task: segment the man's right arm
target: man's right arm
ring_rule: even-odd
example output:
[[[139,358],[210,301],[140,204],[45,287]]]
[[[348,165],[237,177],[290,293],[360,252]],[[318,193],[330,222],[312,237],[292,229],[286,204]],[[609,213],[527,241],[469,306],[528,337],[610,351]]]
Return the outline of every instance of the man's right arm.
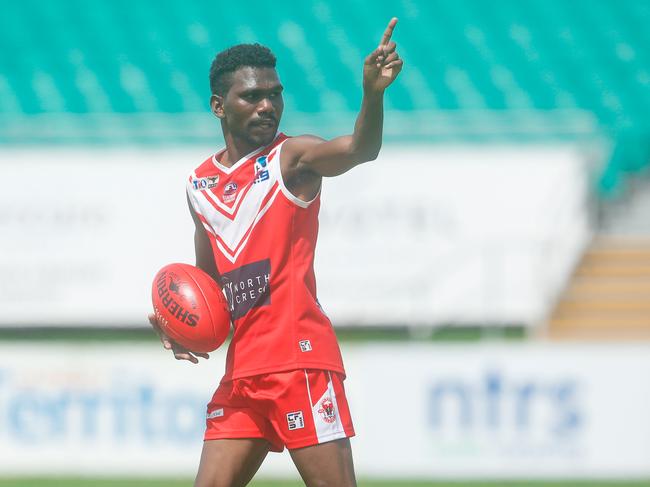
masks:
[[[195,225],[194,242],[195,250],[196,266],[211,276],[216,282],[220,281],[218,272],[211,245],[204,227],[192,205],[187,195],[187,201],[189,210]]]
[[[202,223],[192,206],[188,195],[187,200],[190,213],[195,224],[195,233],[194,238],[196,262],[196,267],[200,268],[218,282],[219,276],[209,240]],[[193,363],[198,363],[198,357],[209,358],[209,354],[190,351],[181,346],[169,338],[162,330],[154,314],[150,314],[148,318],[152,326],[159,336],[164,348],[172,351],[176,360],[187,360]]]

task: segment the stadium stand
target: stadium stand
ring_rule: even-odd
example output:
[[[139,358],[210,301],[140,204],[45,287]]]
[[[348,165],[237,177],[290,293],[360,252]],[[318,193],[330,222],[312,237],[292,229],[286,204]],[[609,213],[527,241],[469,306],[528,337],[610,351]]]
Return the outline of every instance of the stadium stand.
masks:
[[[638,171],[650,161],[649,111],[650,105],[650,58],[645,47],[649,44],[650,3],[631,0],[536,0],[464,1],[382,0],[365,9],[364,1],[299,3],[261,0],[222,3],[200,0],[184,3],[171,0],[100,0],[94,1],[0,0],[0,50],[0,144],[142,142],[147,143],[213,141],[216,131],[207,121],[207,68],[216,51],[233,43],[258,41],[268,45],[278,54],[280,73],[288,84],[286,105],[292,116],[285,125],[285,131],[313,129],[327,137],[343,124],[350,124],[360,97],[360,67],[365,53],[358,46],[371,46],[389,15],[397,15],[401,23],[397,40],[408,67],[386,100],[394,114],[387,120],[386,135],[389,140],[459,140],[464,141],[583,138],[604,132],[613,142],[612,158],[599,183],[605,193],[617,189],[625,173]]]
[[[604,238],[596,241],[586,253],[576,270],[568,287],[557,306],[549,323],[548,332],[551,339],[574,339],[629,340],[650,339],[650,257],[650,239],[608,239]]]
[[[650,179],[645,174],[632,180],[625,197],[609,202],[603,208],[598,236],[586,251],[555,308],[546,331],[551,339],[573,339],[626,340],[650,339],[650,218]]]

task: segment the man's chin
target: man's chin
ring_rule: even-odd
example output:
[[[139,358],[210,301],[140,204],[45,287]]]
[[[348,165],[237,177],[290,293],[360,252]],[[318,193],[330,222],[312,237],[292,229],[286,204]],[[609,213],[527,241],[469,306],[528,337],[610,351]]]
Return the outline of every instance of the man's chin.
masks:
[[[262,134],[250,134],[249,139],[254,145],[259,146],[264,146],[270,144],[274,140],[276,135],[276,131],[275,130]]]

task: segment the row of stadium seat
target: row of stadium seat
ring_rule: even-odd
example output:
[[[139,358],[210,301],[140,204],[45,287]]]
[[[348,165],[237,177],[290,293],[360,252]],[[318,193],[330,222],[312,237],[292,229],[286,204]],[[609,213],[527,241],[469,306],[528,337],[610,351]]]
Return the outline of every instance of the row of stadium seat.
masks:
[[[6,113],[76,112],[183,112],[204,110],[208,91],[207,69],[215,51],[234,43],[258,41],[270,45],[279,57],[279,70],[285,79],[291,80],[289,107],[304,112],[354,110],[358,106],[361,62],[379,36],[389,15],[402,17],[395,36],[401,53],[408,63],[400,83],[389,92],[390,107],[399,110],[464,109],[535,109],[580,108],[596,112],[605,123],[630,123],[637,118],[645,119],[650,102],[650,58],[646,48],[650,43],[650,3],[631,0],[521,0],[375,1],[371,9],[361,0],[334,2],[299,2],[258,1],[217,4],[208,0],[185,2],[173,0],[98,0],[91,2],[80,0],[24,0],[20,2],[1,0],[3,23],[0,35],[1,108]]]
[[[629,139],[637,146],[648,144],[650,101],[650,29],[650,2],[631,0],[375,0],[301,1],[253,0],[237,2],[162,0],[20,0],[0,0],[0,115],[2,119],[43,114],[130,114],[153,113],[173,114],[206,112],[208,93],[207,69],[216,51],[234,43],[258,41],[271,47],[279,58],[278,69],[287,86],[285,105],[291,112],[343,114],[355,111],[360,100],[360,71],[364,56],[374,47],[390,15],[401,18],[394,37],[408,68],[387,95],[387,107],[395,111],[426,113],[437,111],[547,113],[589,112],[597,119],[597,125],[627,146]],[[614,158],[615,169],[633,169],[648,162],[629,157],[625,147]],[[0,130],[0,142],[13,142],[7,128]],[[557,135],[551,124],[548,134]]]

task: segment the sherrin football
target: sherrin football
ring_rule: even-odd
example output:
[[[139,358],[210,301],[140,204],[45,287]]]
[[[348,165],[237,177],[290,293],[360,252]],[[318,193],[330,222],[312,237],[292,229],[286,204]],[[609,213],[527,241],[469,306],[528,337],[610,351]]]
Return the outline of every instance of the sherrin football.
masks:
[[[230,316],[228,303],[219,285],[206,273],[195,266],[179,263],[174,263],[165,266],[157,273],[153,281],[152,298],[155,315],[162,330],[168,337],[190,351],[197,352],[212,352],[222,345],[228,335],[230,328]]]

